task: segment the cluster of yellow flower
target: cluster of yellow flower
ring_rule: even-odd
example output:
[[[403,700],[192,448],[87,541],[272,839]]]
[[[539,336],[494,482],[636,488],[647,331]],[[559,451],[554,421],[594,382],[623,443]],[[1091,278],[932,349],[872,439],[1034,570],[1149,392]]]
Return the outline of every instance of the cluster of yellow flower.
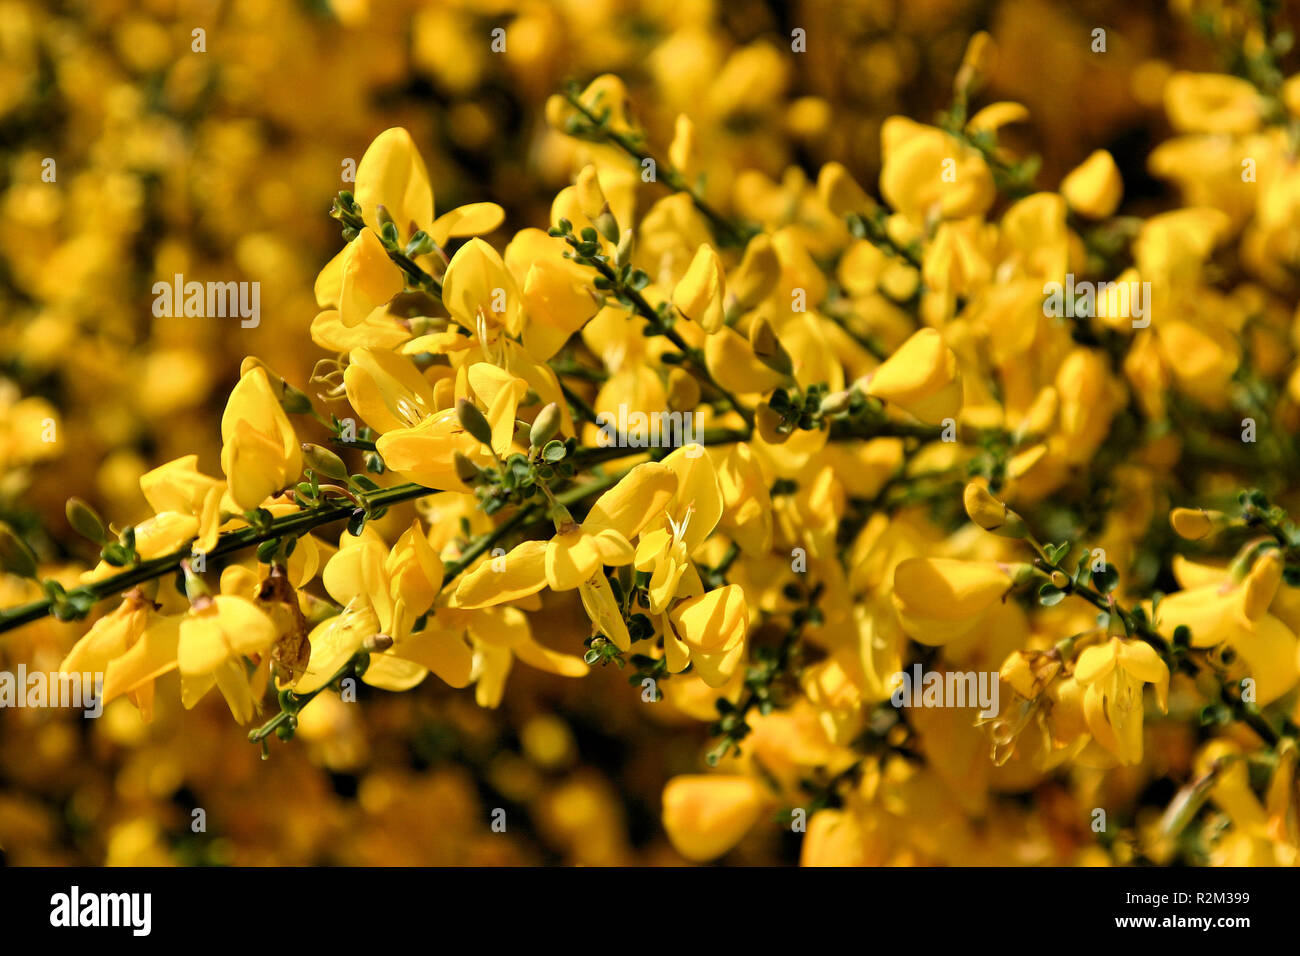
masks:
[[[22,537],[0,525],[0,558],[45,597],[0,613],[0,631],[45,616],[82,619],[103,599],[124,597],[70,648],[61,671],[104,674],[103,701],[127,697],[147,718],[159,678],[177,671],[186,708],[217,689],[240,724],[273,707],[250,740],[293,739],[303,715],[363,683],[404,692],[433,677],[496,708],[515,662],[568,678],[612,668],[629,674],[641,703],[710,724],[709,771],[676,776],[662,792],[662,825],[679,854],[701,861],[727,854],[766,816],[801,835],[804,863],[1293,863],[1297,860],[1295,691],[1300,679],[1300,532],[1286,516],[1300,412],[1295,323],[1300,76],[1285,82],[1273,59],[1281,43],[1264,26],[1248,31],[1245,76],[1173,73],[1163,87],[1174,138],[1151,153],[1150,170],[1180,186],[1188,205],[1142,218],[1118,215],[1125,191],[1115,159],[1099,150],[1047,192],[1033,190],[1034,168],[998,143],[1002,130],[1030,119],[1022,104],[996,101],[972,112],[996,54],[986,33],[972,39],[937,126],[893,116],[882,125],[879,203],[836,161],[815,176],[733,172],[725,202],[701,187],[711,161],[690,111],[679,114],[662,156],[633,116],[624,83],[611,73],[546,100],[545,119],[571,142],[576,175],[552,200],[547,228],[520,228],[500,250],[485,240],[506,218],[492,201],[439,209],[426,163],[404,127],[377,135],[332,209],[346,244],[317,275],[311,340],[327,354],[296,387],[257,358],[245,359],[221,420],[220,478],[187,453],[146,473],[139,485],[155,515],[130,527],[109,526],[79,498],[68,501],[69,522],[100,549],[101,563],[71,589],[43,575]],[[557,635],[544,621],[580,608],[583,630]],[[1174,784],[1157,805],[1140,797],[1156,779]],[[414,509],[399,529],[383,518],[396,508]]]

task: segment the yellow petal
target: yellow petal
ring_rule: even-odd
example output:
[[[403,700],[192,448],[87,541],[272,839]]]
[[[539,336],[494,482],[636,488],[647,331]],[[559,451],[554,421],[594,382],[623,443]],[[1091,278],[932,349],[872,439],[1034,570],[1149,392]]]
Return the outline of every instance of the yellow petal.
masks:
[[[525,541],[504,555],[487,560],[460,580],[455,591],[455,606],[463,608],[480,608],[507,603],[542,590],[547,585],[546,558],[549,543],[544,541]]]
[[[434,243],[440,247],[445,246],[450,238],[477,236],[492,232],[499,227],[504,220],[505,213],[503,208],[496,203],[486,202],[479,202],[460,206],[437,218],[428,232]]]
[[[715,528],[722,514],[723,504],[722,490],[712,456],[706,449],[696,443],[678,449],[664,459],[663,464],[673,470],[679,480],[672,508],[675,519],[686,527],[680,537],[688,554],[693,554]]]
[[[461,688],[470,684],[474,654],[458,628],[440,628],[432,625],[395,645],[390,652],[395,656],[412,662],[435,673],[439,678],[452,687]]]
[[[419,685],[427,677],[429,670],[419,664],[390,653],[371,655],[362,679],[366,684],[391,692],[403,692]]]
[[[945,418],[955,417],[961,406],[960,378],[956,358],[937,330],[927,328],[919,331],[912,336],[874,372],[867,393],[897,405],[927,423],[938,424]]]
[[[443,279],[443,302],[449,313],[466,329],[477,330],[479,317],[505,327],[510,334],[519,334],[520,299],[515,284],[499,254],[483,240],[474,238],[461,247],[451,259]]]
[[[654,518],[663,512],[677,489],[678,477],[672,469],[661,463],[648,462],[636,466],[613,487],[598,498],[583,522],[583,529],[594,535],[606,529],[615,531],[630,541]]]
[[[406,286],[400,268],[390,258],[378,237],[369,229],[364,229],[346,246],[340,287],[338,308],[341,324],[346,328],[353,328],[362,324],[377,310],[381,309]]]
[[[698,248],[685,274],[675,287],[672,298],[673,305],[684,315],[698,323],[708,333],[714,333],[723,326],[724,316],[725,280],[721,262],[715,250],[706,244]]]
[[[352,351],[343,376],[346,392],[350,405],[370,427],[382,434],[394,429],[414,426],[437,411],[432,386],[409,358],[385,349],[361,348]]]
[[[688,859],[702,862],[717,858],[735,846],[758,820],[764,804],[762,792],[754,779],[745,776],[701,775],[686,775],[673,778],[663,790],[663,826],[674,848]]]
[[[575,589],[599,570],[601,563],[600,551],[593,536],[580,529],[574,531],[558,534],[548,543],[545,558],[545,570],[547,582],[552,590],[559,591]]]
[[[1010,578],[994,563],[938,558],[908,558],[897,565],[894,574],[893,602],[908,635],[925,644],[943,644],[970,631],[981,622],[984,613],[1000,600],[1010,587]]]
[[[513,650],[515,655],[522,661],[535,668],[561,676],[575,678],[583,677],[589,672],[589,668],[581,658],[552,650],[530,638],[518,643]]]
[[[160,617],[130,649],[114,660],[110,661],[104,671],[103,696],[105,703],[136,690],[142,685],[177,668],[179,629],[183,616]]]
[[[1119,204],[1122,195],[1123,183],[1117,166],[1111,154],[1104,150],[1096,150],[1079,166],[1072,171],[1062,180],[1060,191],[1072,210],[1091,219],[1104,219],[1112,215]]]
[[[589,617],[598,630],[608,638],[622,651],[626,652],[630,650],[631,642],[627,626],[609,583],[603,574],[597,574],[578,588],[582,603]]]
[[[230,648],[226,641],[215,607],[210,607],[206,610],[189,614],[180,622],[177,664],[183,675],[202,675],[214,673],[230,656]]]
[[[670,616],[676,632],[691,650],[718,651],[728,650],[742,642],[748,629],[748,609],[743,590],[739,585],[730,584],[700,596],[680,602],[673,610]]]
[[[303,694],[318,690],[326,685],[351,657],[359,651],[364,640],[378,633],[378,622],[374,612],[367,607],[348,607],[341,613],[322,622],[312,629],[310,636],[311,654],[306,671],[293,686],[294,691]]]
[[[1102,645],[1089,647],[1080,653],[1075,670],[1075,677],[1081,684],[1090,684],[1104,679],[1110,675],[1116,665],[1116,642],[1112,641]]]
[[[378,228],[377,205],[384,205],[397,226],[401,237],[407,240],[415,229],[427,229],[433,221],[434,198],[426,167],[408,131],[398,126],[381,132],[367,149],[357,167],[353,194],[362,210],[363,220],[373,228]]]

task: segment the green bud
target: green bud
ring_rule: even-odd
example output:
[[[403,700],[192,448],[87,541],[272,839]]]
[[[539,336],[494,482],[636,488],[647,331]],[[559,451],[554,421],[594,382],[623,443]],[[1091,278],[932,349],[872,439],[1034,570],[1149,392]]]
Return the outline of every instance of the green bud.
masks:
[[[530,445],[535,448],[545,446],[557,433],[561,424],[561,413],[557,404],[553,402],[543,407],[537,415],[530,431],[529,437]]]
[[[349,476],[346,466],[340,457],[324,447],[312,443],[302,442],[301,447],[303,455],[304,464],[315,472],[337,480],[347,481]]]
[[[607,203],[593,223],[596,229],[607,241],[617,244],[620,240],[618,224]]]
[[[310,398],[306,393],[282,380],[282,389],[279,400],[282,407],[288,414],[310,414],[313,408]]]
[[[21,577],[37,579],[37,563],[35,555],[27,545],[8,524],[0,522],[0,568],[11,574]]]
[[[378,204],[376,207],[376,217],[381,226],[381,228],[390,224],[396,223],[384,204]]]
[[[81,535],[98,544],[102,544],[107,540],[108,536],[102,520],[92,507],[80,498],[72,497],[66,501],[65,511],[70,524]]]
[[[465,399],[459,399],[456,405],[457,418],[462,426],[467,432],[481,443],[490,447],[492,442],[492,432],[491,427],[484,416],[473,403]]]

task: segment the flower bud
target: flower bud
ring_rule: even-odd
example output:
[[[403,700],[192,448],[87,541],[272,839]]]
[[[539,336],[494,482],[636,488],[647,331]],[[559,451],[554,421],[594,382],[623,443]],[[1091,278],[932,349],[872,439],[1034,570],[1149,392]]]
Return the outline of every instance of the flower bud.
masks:
[[[1071,209],[1086,218],[1098,220],[1107,218],[1116,210],[1122,196],[1123,185],[1119,170],[1111,154],[1104,150],[1097,150],[1061,181],[1060,192]]]
[[[35,556],[27,545],[8,524],[0,522],[0,568],[9,573],[20,577],[37,579],[37,564]]]
[[[558,433],[561,423],[561,414],[558,405],[553,402],[543,407],[537,415],[529,433],[529,442],[531,447],[541,448]]]
[[[1004,537],[1019,539],[1026,536],[1027,530],[1022,518],[989,492],[987,488],[977,482],[972,482],[966,485],[964,493],[964,504],[968,515],[972,521],[984,529]]]
[[[192,569],[189,560],[182,560],[181,567],[184,578],[184,585],[186,596],[194,608],[200,609],[212,603],[211,592],[203,578]]]
[[[481,443],[490,447],[492,442],[492,433],[490,425],[480,410],[471,402],[465,399],[459,399],[456,404],[456,413],[461,426],[473,437]]]
[[[1172,509],[1170,516],[1170,523],[1176,534],[1187,540],[1199,540],[1213,534],[1228,522],[1228,516],[1221,512],[1202,509],[1180,508]]]
[[[997,53],[990,34],[983,30],[972,36],[968,44],[954,82],[954,90],[968,96],[980,89],[993,70]]]
[[[103,544],[107,539],[107,535],[102,519],[86,502],[79,498],[73,497],[66,502],[65,511],[70,524],[77,532],[97,544]]]
[[[635,244],[635,239],[632,229],[626,229],[619,240],[616,248],[614,257],[615,265],[620,268],[624,265],[630,263]]]
[[[301,447],[303,455],[304,465],[319,474],[337,480],[347,480],[349,476],[346,466],[342,459],[331,451],[317,444],[302,442]]]

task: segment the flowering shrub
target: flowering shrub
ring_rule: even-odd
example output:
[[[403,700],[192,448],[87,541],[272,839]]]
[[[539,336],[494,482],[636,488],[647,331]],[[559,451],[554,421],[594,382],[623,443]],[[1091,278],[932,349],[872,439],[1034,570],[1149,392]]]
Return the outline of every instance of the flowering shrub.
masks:
[[[67,499],[66,517],[98,561],[82,569],[32,520],[0,525],[1,632],[56,618],[61,675],[85,675],[120,741],[140,746],[155,711],[222,701],[255,746],[238,755],[213,732],[193,748],[253,776],[302,747],[325,768],[354,768],[368,745],[352,710],[384,707],[382,691],[495,709],[534,692],[528,671],[588,682],[629,704],[608,733],[634,741],[637,721],[706,727],[708,745],[674,757],[656,809],[670,846],[686,860],[716,860],[761,831],[796,833],[803,864],[1028,863],[1292,864],[1296,859],[1296,688],[1300,678],[1300,528],[1291,522],[1300,402],[1296,331],[1300,76],[1284,79],[1289,39],[1268,16],[1195,9],[1236,58],[1236,74],[1166,71],[1157,79],[1172,135],[1148,152],[1147,169],[1184,200],[1171,208],[1127,209],[1124,178],[1112,153],[1097,149],[1044,190],[1037,162],[1006,145],[1034,117],[1024,105],[987,96],[998,55],[990,34],[976,32],[957,66],[947,107],[933,124],[894,114],[880,123],[878,191],[835,158],[773,179],[715,144],[738,115],[770,107],[763,47],[735,56],[706,102],[682,96],[666,143],[650,136],[616,72],[534,99],[573,170],[538,220],[508,229],[504,205],[465,194],[447,202],[413,132],[394,125],[375,135],[330,210],[341,239],[314,279],[315,315],[281,362],[245,356],[219,416],[219,457],[181,448],[138,478],[149,517],[108,521],[80,496]],[[592,862],[620,861],[619,835],[590,823],[617,795],[581,776],[554,794],[535,825]],[[248,290],[186,280],[181,255],[155,288],[156,318],[265,321]],[[8,474],[39,466],[61,421],[52,405],[0,390],[0,464]],[[522,862],[481,838],[430,838],[408,859],[402,829],[374,826],[347,853],[352,862]],[[426,785],[449,823],[479,813],[464,781],[443,788],[395,768],[358,795],[364,808],[390,810]],[[519,736],[540,766],[571,760],[574,740],[541,699]],[[155,833],[119,830],[123,861],[168,858]],[[500,794],[536,791],[517,764],[487,770]],[[426,15],[417,50],[466,20]],[[507,834],[509,812],[488,807],[478,827]],[[1079,39],[1080,50],[1106,54],[1103,29]],[[820,107],[810,99],[791,118],[816,126]],[[379,718],[372,735],[400,734],[402,719]],[[93,276],[78,273],[65,292],[89,295]]]

